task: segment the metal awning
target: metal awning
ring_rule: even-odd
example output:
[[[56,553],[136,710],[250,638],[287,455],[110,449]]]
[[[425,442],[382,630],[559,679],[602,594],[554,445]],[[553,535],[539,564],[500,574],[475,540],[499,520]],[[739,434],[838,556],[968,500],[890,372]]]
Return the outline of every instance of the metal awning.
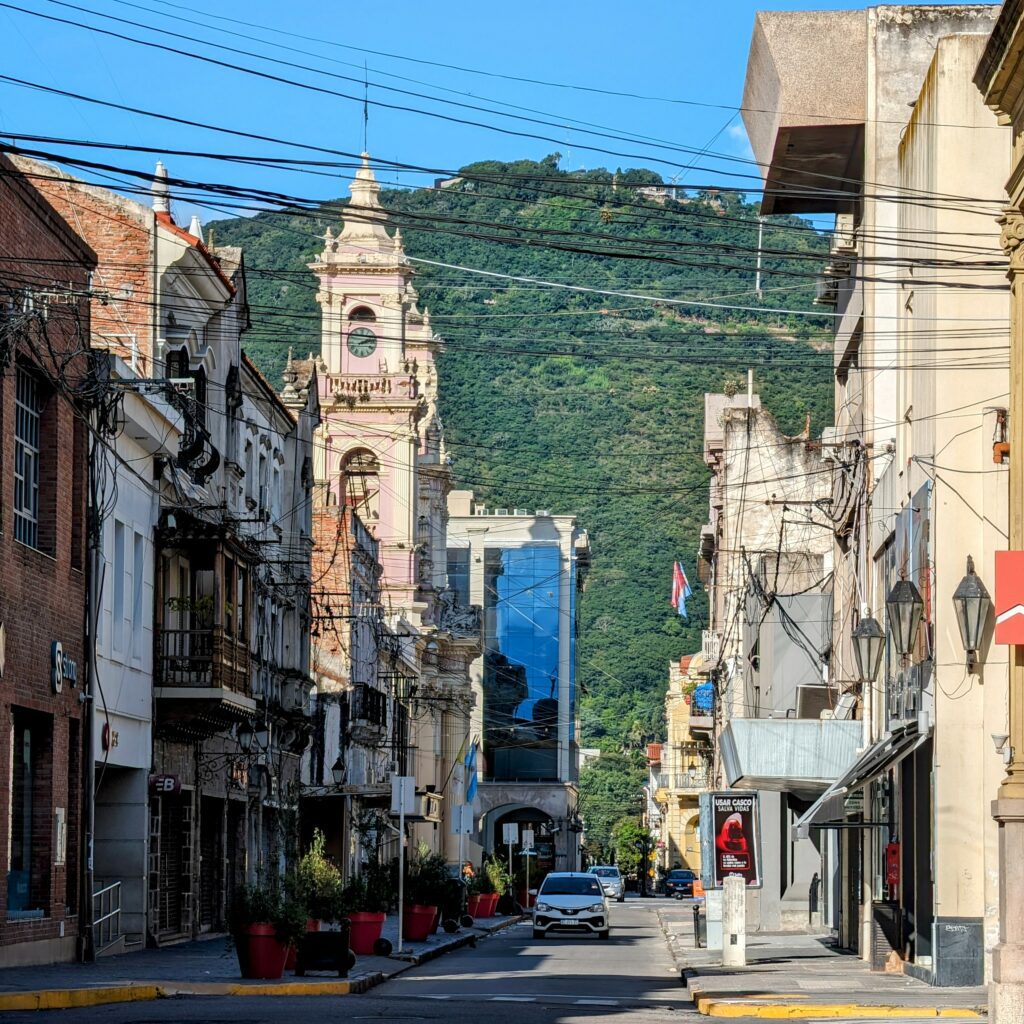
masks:
[[[802,816],[795,823],[797,838],[806,838],[811,827],[827,828],[845,815],[845,799],[848,794],[861,789],[880,777],[910,754],[926,741],[932,733],[930,728],[925,732],[920,731],[917,722],[910,722],[905,726],[892,730],[866,750],[843,775],[830,785]]]

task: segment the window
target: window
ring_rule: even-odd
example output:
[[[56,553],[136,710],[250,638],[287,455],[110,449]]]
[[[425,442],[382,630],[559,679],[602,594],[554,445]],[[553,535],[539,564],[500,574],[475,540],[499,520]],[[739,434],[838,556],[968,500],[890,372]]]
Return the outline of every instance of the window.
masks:
[[[112,644],[115,651],[123,651],[124,645],[126,578],[125,549],[125,525],[119,521],[115,521],[114,528],[113,574]]]
[[[53,825],[51,818],[50,792],[52,771],[52,717],[13,707],[10,738],[12,742],[9,799],[9,868],[7,880],[7,921],[45,917],[48,911]]]
[[[16,373],[15,439],[14,457],[14,535],[16,540],[34,548],[39,548],[39,470],[42,400],[39,384],[28,371],[18,366]]]
[[[448,585],[454,593],[458,605],[468,609],[470,603],[470,558],[471,552],[469,548],[461,548],[449,547],[447,551],[447,569]]]
[[[352,310],[349,315],[350,322],[375,322],[376,318],[372,310],[365,306],[360,306]]]
[[[373,528],[379,518],[380,469],[378,460],[371,452],[364,450],[357,450],[348,455],[342,467],[341,487],[346,505],[356,513],[366,526]]]
[[[131,626],[132,644],[132,656],[137,659],[143,656],[143,639],[145,618],[143,612],[145,537],[141,534],[135,531],[133,547],[133,592]]]

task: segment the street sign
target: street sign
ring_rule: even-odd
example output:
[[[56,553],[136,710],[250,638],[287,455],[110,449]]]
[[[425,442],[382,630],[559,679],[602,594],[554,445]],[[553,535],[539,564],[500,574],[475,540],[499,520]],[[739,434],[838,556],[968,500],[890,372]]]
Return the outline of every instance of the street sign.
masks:
[[[391,775],[391,812],[392,816],[403,815],[411,815],[415,808],[415,776],[407,776]]]
[[[521,836],[521,846],[523,851],[532,851],[534,848],[534,831],[531,829],[523,829]]]
[[[513,845],[519,842],[519,826],[515,823],[505,823],[503,826],[503,842],[507,845]]]
[[[452,827],[452,834],[457,835],[471,835],[475,831],[474,824],[474,818],[472,806],[468,804],[462,804],[453,806]]]

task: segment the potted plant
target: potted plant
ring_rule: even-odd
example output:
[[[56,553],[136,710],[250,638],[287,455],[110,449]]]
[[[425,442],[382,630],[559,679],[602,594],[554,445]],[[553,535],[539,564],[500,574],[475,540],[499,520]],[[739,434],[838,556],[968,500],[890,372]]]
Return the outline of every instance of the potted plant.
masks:
[[[387,913],[391,906],[395,888],[390,867],[373,860],[363,866],[360,875],[350,881],[345,891],[345,901],[349,908],[350,934],[350,946],[353,952],[359,955],[370,955],[374,953],[374,946],[381,936]]]
[[[412,941],[424,941],[439,925],[439,909],[446,896],[449,874],[444,857],[421,850],[408,862],[404,890],[405,905],[403,909],[403,938]]]
[[[486,916],[483,912],[489,902],[487,897],[490,886],[490,882],[485,873],[481,872],[466,876],[468,893],[467,908],[467,913],[474,918]]]
[[[345,887],[341,872],[328,858],[325,848],[325,837],[321,831],[316,830],[310,847],[298,862],[290,881],[295,898],[305,905],[308,915],[306,931],[315,931],[320,929],[321,922],[337,921],[344,917],[346,909],[343,899]]]
[[[507,890],[511,880],[507,868],[500,858],[493,857],[484,862],[484,872],[489,881],[490,889],[485,916],[492,917],[496,914],[498,901]]]
[[[282,977],[289,948],[300,939],[304,932],[306,918],[305,907],[282,889],[279,884],[257,884],[242,886],[236,893],[229,910],[229,930],[237,953],[242,977],[257,979],[277,979]]]

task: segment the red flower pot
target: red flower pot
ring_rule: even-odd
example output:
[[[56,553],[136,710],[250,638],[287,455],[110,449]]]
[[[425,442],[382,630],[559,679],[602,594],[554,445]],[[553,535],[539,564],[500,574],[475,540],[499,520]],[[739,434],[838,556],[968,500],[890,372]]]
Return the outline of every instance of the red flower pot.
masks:
[[[405,940],[416,942],[424,942],[432,932],[438,912],[437,907],[412,904],[404,906],[402,935]]]
[[[522,888],[517,891],[517,902],[524,908],[530,908],[534,906],[536,901],[536,897],[530,894],[526,888]]]
[[[282,978],[289,949],[277,939],[275,927],[270,924],[253,924],[247,928],[244,934],[236,942],[238,958],[243,978],[272,980]]]
[[[486,897],[482,894],[473,894],[468,897],[467,904],[467,912],[470,916],[475,918],[483,916],[481,912],[481,903]]]
[[[482,903],[481,908],[482,916],[487,917],[491,917],[495,916],[498,901],[500,897],[498,893],[490,893],[485,895],[486,904]]]
[[[385,913],[363,912],[356,912],[349,915],[350,925],[350,948],[355,954],[366,956],[373,955],[374,944],[381,936],[386,917]]]

